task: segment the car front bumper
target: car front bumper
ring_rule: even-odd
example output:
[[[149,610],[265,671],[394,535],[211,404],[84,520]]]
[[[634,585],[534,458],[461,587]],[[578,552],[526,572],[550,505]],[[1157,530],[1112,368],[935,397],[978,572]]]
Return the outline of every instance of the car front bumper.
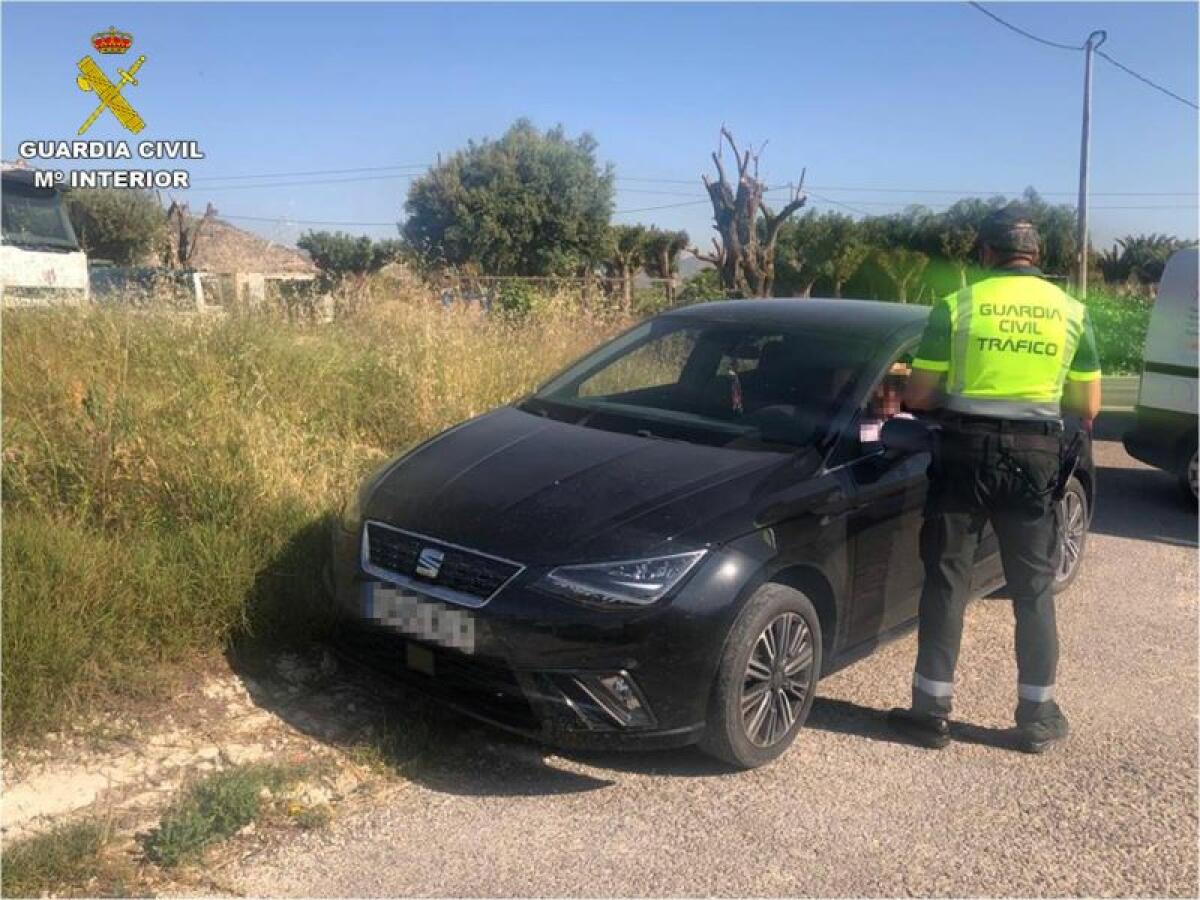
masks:
[[[366,616],[362,600],[365,587],[381,580],[360,566],[360,533],[337,528],[334,539],[333,587],[342,623],[337,647],[345,657],[413,686],[447,706],[500,727],[559,746],[580,748],[675,747],[695,743],[703,733],[710,691],[723,644],[738,606],[734,601],[744,586],[736,575],[753,570],[750,561],[733,551],[713,554],[701,563],[674,596],[649,608],[615,611],[588,608],[540,591],[536,585],[545,571],[527,569],[482,607],[465,610],[475,621],[474,652],[468,653],[379,624]],[[619,677],[626,685],[616,693],[605,688]]]

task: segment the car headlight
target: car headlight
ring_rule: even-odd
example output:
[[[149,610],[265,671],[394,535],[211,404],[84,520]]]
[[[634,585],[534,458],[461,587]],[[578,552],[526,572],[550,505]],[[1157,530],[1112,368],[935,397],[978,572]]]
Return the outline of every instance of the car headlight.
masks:
[[[705,554],[703,550],[638,560],[560,567],[553,570],[545,576],[543,584],[553,592],[573,600],[603,607],[647,606],[662,598],[688,573]]]

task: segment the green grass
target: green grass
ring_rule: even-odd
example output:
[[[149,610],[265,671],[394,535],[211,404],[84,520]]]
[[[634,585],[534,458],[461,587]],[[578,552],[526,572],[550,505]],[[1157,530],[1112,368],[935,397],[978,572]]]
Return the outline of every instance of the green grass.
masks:
[[[278,791],[301,778],[301,772],[293,767],[262,765],[247,765],[213,774],[191,785],[164,815],[159,826],[145,840],[146,855],[153,861],[165,866],[174,866],[196,858],[206,848],[237,833],[240,829],[257,820],[265,809],[263,790]]]
[[[3,576],[2,634],[5,737],[28,740],[112,694],[155,690],[172,671],[241,642],[294,643],[320,634],[328,621],[320,574],[327,557],[329,524],[361,477],[378,463],[449,425],[517,397],[617,327],[553,305],[521,319],[488,319],[468,310],[445,310],[427,298],[398,298],[381,303],[363,318],[318,329],[261,318],[196,319],[114,310],[5,312],[3,326]]]
[[[93,879],[113,874],[106,871],[103,853],[111,837],[108,828],[99,821],[87,820],[80,822],[62,825],[47,833],[13,842],[6,842],[0,862],[0,895],[7,897],[36,897],[46,893],[62,894],[77,891]]]
[[[1144,349],[1144,345],[1152,304],[1137,297],[1121,297],[1103,293],[1091,292],[1086,302],[1095,334],[1103,372],[1108,375],[1133,374],[1140,373]]]

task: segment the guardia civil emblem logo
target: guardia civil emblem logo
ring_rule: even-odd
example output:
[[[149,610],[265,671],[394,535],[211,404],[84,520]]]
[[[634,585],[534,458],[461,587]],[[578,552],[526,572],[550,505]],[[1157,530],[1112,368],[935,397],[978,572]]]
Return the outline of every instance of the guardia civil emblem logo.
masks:
[[[122,126],[132,133],[137,134],[144,128],[145,122],[121,92],[125,85],[137,86],[139,82],[135,76],[146,61],[146,56],[140,55],[128,69],[117,68],[118,78],[115,83],[111,81],[90,54],[79,60],[76,82],[81,90],[95,93],[98,104],[78,130],[78,135],[83,135],[105,111],[109,110]],[[128,52],[133,42],[133,36],[110,26],[107,32],[98,32],[91,37],[92,46],[102,55],[122,55]]]

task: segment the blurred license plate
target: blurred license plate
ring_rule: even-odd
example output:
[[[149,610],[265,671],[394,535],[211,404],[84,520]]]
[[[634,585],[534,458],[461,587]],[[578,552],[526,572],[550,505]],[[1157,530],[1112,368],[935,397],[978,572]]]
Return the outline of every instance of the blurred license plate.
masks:
[[[371,582],[363,584],[363,610],[366,618],[408,635],[469,654],[475,650],[475,620],[469,612],[450,608],[440,603],[383,583]]]

